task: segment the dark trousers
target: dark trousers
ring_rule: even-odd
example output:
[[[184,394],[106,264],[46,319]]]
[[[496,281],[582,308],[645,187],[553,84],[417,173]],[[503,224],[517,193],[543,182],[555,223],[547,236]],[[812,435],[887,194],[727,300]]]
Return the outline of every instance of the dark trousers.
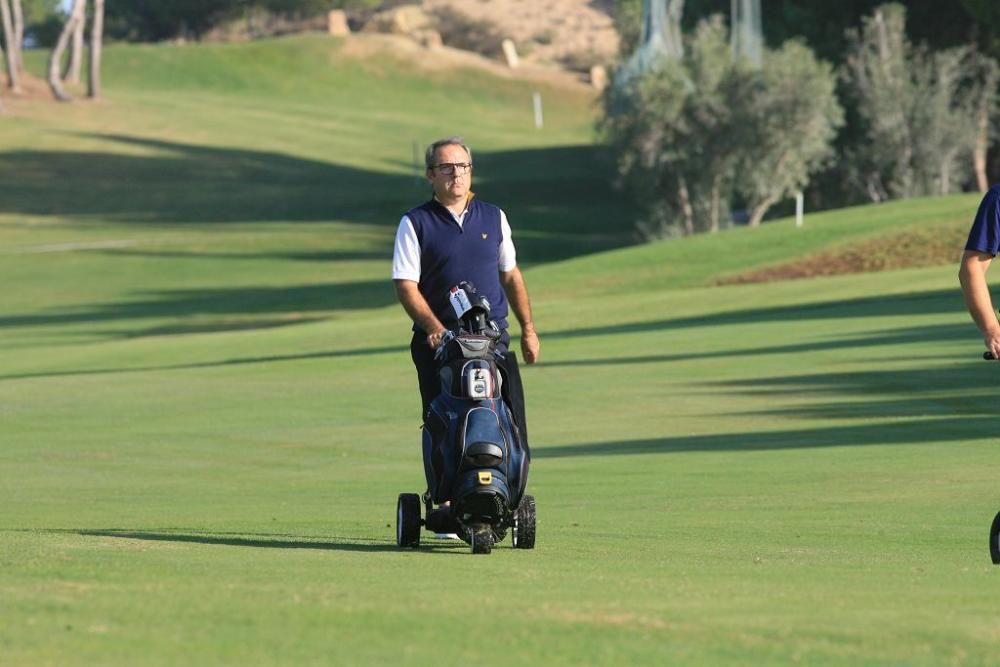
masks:
[[[502,376],[502,398],[510,409],[519,429],[526,449],[529,443],[526,422],[523,389],[515,352],[506,349],[509,342],[509,334],[504,331],[497,349],[503,353],[503,357],[497,359],[497,364]],[[411,356],[417,372],[422,404],[421,419],[426,420],[431,402],[440,394],[441,388],[437,365],[434,359],[434,352],[426,342],[426,335],[416,331],[411,341]]]

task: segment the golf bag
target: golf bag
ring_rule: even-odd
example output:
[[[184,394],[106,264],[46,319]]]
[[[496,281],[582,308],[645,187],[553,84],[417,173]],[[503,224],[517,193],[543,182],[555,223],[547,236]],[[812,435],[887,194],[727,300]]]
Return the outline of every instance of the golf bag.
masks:
[[[500,333],[492,322],[488,322],[489,304],[469,283],[452,289],[452,302],[463,324],[458,333],[448,332],[435,357],[441,383],[441,393],[432,401],[423,430],[423,458],[430,499],[438,505],[450,500],[454,517],[463,525],[488,525],[500,534],[512,521],[512,514],[519,504],[526,488],[530,456],[510,409],[501,396],[504,375],[498,362],[503,356],[496,350]]]

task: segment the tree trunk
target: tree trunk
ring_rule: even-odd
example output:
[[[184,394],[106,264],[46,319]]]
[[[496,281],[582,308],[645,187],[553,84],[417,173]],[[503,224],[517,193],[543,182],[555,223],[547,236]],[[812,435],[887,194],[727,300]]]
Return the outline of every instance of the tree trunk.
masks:
[[[714,178],[711,192],[710,213],[710,222],[709,233],[716,233],[719,231],[720,205],[721,196],[720,195],[720,187],[719,178]]]
[[[72,36],[70,58],[64,73],[63,79],[66,83],[79,84],[81,79],[84,45],[84,20],[77,24]]]
[[[941,166],[939,178],[939,195],[945,195],[950,193],[950,169],[953,157],[953,153],[948,152],[941,156]]]
[[[750,227],[758,227],[761,223],[764,216],[772,205],[777,202],[777,197],[773,195],[770,195],[753,207],[751,213],[748,223]]]
[[[22,5],[22,0],[12,0],[14,39],[13,45],[16,49],[16,60],[19,73],[24,71],[23,55],[24,31],[24,15]]]
[[[681,209],[684,220],[684,227],[686,235],[692,235],[694,231],[693,209],[691,203],[689,194],[685,179],[682,176],[679,180],[678,194],[681,206]]]
[[[101,97],[101,61],[103,37],[104,4],[106,0],[94,0],[93,22],[91,28],[90,63],[90,69],[88,87],[88,96],[93,99]]]
[[[20,80],[20,70],[18,65],[16,44],[9,0],[0,0],[0,17],[2,17],[4,40],[7,46],[6,55],[6,60],[9,88],[16,94],[21,93]]]
[[[71,101],[72,97],[67,94],[63,88],[60,73],[60,66],[63,54],[72,35],[77,25],[83,21],[86,0],[74,0],[73,7],[49,59],[48,68],[48,82],[55,98],[60,101]]]
[[[973,149],[973,155],[974,169],[978,188],[981,193],[986,193],[989,188],[989,183],[986,171],[987,153],[989,142],[989,104],[983,104],[979,109],[976,132]]]

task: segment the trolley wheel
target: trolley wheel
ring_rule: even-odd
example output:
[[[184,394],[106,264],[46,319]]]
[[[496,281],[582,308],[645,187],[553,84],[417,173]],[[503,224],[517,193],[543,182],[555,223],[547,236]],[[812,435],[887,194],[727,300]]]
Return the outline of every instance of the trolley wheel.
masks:
[[[534,496],[525,495],[515,511],[512,532],[513,547],[520,549],[533,549],[535,544],[536,528],[536,508]]]
[[[494,543],[494,535],[492,530],[487,529],[485,530],[477,530],[472,532],[470,539],[471,552],[474,554],[490,554]]]
[[[992,523],[990,533],[990,553],[993,564],[1000,564],[1000,512],[995,517]]]
[[[397,506],[397,546],[414,548],[419,547],[421,522],[420,513],[420,498],[418,494],[406,493],[399,495]]]

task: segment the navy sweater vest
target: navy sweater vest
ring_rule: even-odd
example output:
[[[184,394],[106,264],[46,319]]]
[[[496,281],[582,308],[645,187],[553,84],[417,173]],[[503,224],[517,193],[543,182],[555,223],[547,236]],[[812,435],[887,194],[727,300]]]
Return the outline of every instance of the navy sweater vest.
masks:
[[[502,329],[506,329],[508,309],[506,297],[499,278],[499,255],[502,238],[500,208],[473,198],[466,212],[462,228],[455,222],[450,212],[438,201],[432,200],[407,212],[420,245],[421,253],[421,275],[418,287],[434,313],[446,328],[455,328],[459,324],[448,298],[449,289],[464,280],[471,282],[480,294],[487,298],[491,306],[490,318]]]

